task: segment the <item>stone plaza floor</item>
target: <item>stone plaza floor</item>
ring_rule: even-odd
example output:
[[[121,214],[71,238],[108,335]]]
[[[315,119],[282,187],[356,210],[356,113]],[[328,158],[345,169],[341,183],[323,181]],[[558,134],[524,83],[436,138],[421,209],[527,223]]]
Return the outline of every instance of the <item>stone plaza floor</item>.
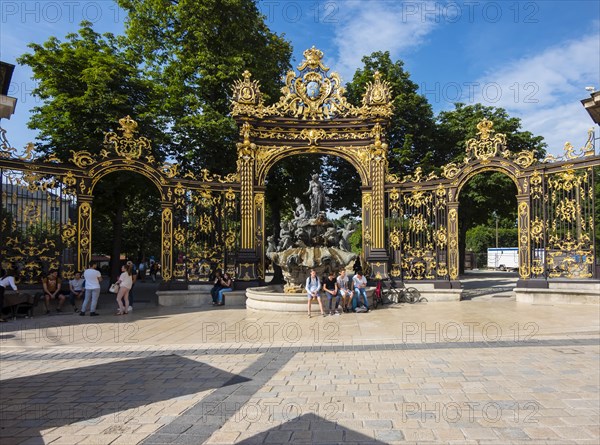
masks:
[[[322,317],[279,313],[249,311],[243,308],[162,308],[149,305],[117,318],[105,304],[99,317],[81,317],[71,313],[41,315],[0,324],[0,444],[154,444],[305,443],[596,444],[600,442],[600,319],[599,306],[519,304],[511,296],[447,303],[387,306],[369,313]]]

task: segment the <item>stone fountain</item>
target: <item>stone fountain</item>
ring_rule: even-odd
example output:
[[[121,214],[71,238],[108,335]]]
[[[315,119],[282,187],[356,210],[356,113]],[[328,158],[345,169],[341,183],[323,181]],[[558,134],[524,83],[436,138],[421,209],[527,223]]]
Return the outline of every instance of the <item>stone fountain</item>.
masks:
[[[355,229],[350,222],[342,229],[337,229],[331,221],[327,220],[324,210],[326,200],[322,184],[315,173],[310,181],[308,190],[304,195],[310,195],[311,203],[311,210],[309,214],[300,198],[296,198],[296,208],[293,220],[281,222],[279,242],[276,246],[273,236],[268,238],[267,256],[275,264],[281,267],[286,284],[283,288],[284,293],[299,293],[304,292],[305,280],[309,275],[311,269],[315,269],[319,277],[323,276],[333,270],[336,276],[339,270],[346,267],[356,259],[357,255],[351,251],[348,239]]]

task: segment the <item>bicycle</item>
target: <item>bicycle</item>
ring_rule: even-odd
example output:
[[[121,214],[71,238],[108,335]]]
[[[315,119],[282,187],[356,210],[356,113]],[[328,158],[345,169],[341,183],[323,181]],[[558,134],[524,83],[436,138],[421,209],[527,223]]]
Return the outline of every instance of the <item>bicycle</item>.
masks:
[[[421,296],[419,290],[413,287],[406,287],[402,281],[402,287],[397,287],[396,283],[393,279],[389,279],[389,286],[386,282],[386,289],[381,290],[382,298],[386,298],[391,303],[407,303],[412,304],[422,302],[427,302],[426,298]]]

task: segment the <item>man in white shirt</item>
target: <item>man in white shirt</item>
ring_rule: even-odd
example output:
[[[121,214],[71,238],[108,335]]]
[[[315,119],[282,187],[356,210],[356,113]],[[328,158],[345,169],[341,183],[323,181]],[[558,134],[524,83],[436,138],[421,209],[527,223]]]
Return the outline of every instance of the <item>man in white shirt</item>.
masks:
[[[363,298],[365,308],[368,313],[368,302],[366,292],[367,281],[363,274],[361,270],[358,270],[352,279],[355,293],[352,303],[352,307],[355,312],[360,303],[361,297]]]
[[[95,316],[100,315],[95,312],[100,293],[100,283],[102,280],[101,274],[97,269],[97,263],[93,261],[89,263],[89,267],[84,272],[83,277],[85,281],[85,297],[81,309],[80,315],[85,316],[86,309],[91,302],[90,312],[90,316]]]

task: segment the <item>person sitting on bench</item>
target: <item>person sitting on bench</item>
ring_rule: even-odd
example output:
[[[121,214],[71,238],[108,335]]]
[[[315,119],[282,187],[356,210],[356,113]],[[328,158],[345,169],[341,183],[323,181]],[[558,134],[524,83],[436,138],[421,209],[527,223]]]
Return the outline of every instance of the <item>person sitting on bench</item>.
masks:
[[[54,270],[51,270],[46,277],[42,279],[42,281],[44,292],[45,305],[46,309],[46,314],[49,314],[50,312],[49,308],[50,300],[55,299],[59,300],[58,306],[56,311],[60,313],[65,302],[65,296],[61,292],[61,280],[58,276],[58,271]]]
[[[14,291],[18,291],[18,289],[15,282],[14,277],[10,272],[0,268],[0,322],[4,322],[8,321],[1,316],[1,312],[3,308],[4,302],[4,296],[5,290],[9,285]]]

